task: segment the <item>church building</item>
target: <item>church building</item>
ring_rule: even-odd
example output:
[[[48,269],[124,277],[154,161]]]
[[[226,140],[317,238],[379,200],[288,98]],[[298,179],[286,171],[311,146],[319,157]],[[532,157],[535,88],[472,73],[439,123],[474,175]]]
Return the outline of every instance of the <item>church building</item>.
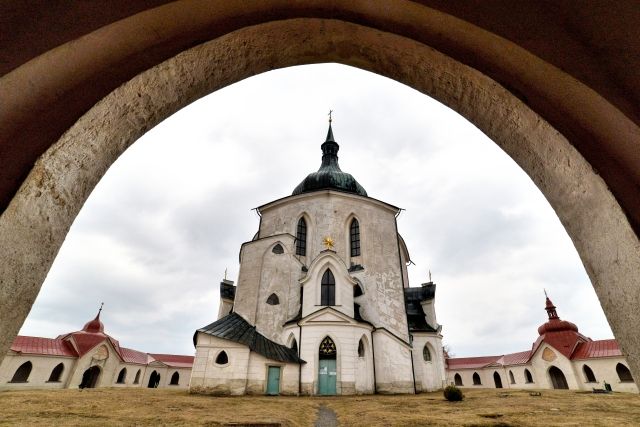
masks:
[[[566,389],[592,391],[594,389],[637,393],[638,389],[633,379],[626,360],[615,339],[593,340],[581,334],[574,323],[560,319],[553,303],[547,296],[545,308],[549,320],[538,328],[538,336],[530,350],[505,355],[458,358],[447,358],[447,378],[449,383],[462,387],[483,388],[549,389]]]
[[[405,243],[398,232],[396,219],[401,210],[397,207],[370,197],[353,176],[342,171],[338,164],[338,145],[334,139],[330,121],[326,140],[322,145],[322,163],[318,171],[310,174],[294,189],[292,194],[259,207],[260,223],[254,239],[241,245],[238,284],[225,280],[220,284],[220,306],[217,321],[195,331],[194,342],[196,350],[190,385],[191,392],[238,395],[247,394],[337,395],[384,393],[412,393],[441,389],[445,383],[445,374],[441,327],[437,322],[434,305],[436,285],[430,282],[418,287],[409,287],[407,267],[411,259]]]

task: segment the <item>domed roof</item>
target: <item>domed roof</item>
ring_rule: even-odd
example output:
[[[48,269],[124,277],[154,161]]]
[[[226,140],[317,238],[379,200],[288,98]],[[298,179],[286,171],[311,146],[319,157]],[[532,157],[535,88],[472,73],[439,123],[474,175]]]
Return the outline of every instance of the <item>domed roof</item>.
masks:
[[[546,297],[546,304],[545,309],[548,314],[549,320],[539,327],[538,330],[539,335],[542,335],[546,333],[553,332],[569,331],[578,332],[578,327],[574,323],[567,321],[562,320],[557,316],[556,308],[548,297]]]
[[[92,320],[86,323],[82,329],[82,331],[90,333],[104,333],[104,326],[100,319],[100,315],[102,308],[102,306],[101,306],[95,318]]]
[[[339,166],[337,153],[339,149],[339,145],[335,142],[330,122],[326,140],[321,146],[323,154],[321,166],[318,171],[310,174],[294,189],[292,195],[296,195],[311,192],[328,189],[336,190],[360,195],[366,197],[367,193],[363,187],[359,184],[351,174],[342,171]]]

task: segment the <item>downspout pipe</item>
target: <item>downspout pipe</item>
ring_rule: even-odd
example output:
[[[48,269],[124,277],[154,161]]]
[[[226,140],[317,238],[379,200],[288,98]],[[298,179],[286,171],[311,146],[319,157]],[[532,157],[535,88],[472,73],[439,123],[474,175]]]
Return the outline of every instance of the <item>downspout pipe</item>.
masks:
[[[300,353],[301,355],[302,337],[302,331],[301,326],[298,321],[297,323],[299,327],[299,331],[298,350],[298,359],[301,360]],[[302,362],[300,361],[298,362],[299,368],[299,373],[298,377],[299,381],[298,388],[298,396],[301,396],[301,372]]]
[[[377,394],[377,382],[376,378],[375,357],[374,337],[374,333],[376,330],[375,326],[371,334],[371,342],[372,354],[373,372],[373,376],[374,394]]]

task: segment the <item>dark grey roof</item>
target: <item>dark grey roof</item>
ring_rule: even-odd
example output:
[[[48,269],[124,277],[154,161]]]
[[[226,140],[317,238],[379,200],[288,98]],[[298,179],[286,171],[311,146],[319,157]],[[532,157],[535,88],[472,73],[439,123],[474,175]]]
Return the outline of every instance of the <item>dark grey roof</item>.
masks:
[[[430,283],[420,287],[410,288],[405,288],[404,291],[407,314],[407,319],[410,331],[415,332],[437,332],[437,329],[427,323],[424,311],[422,307],[421,302],[435,298],[435,284]]]
[[[351,174],[342,171],[339,166],[337,153],[339,149],[339,145],[335,142],[330,124],[326,140],[321,146],[323,154],[321,166],[318,171],[310,174],[294,189],[292,195],[296,195],[304,193],[322,190],[329,189],[358,194],[366,197],[367,193]]]
[[[269,359],[289,363],[307,363],[298,357],[295,351],[283,345],[274,342],[257,332],[255,328],[239,315],[235,313],[232,313],[205,327],[198,329],[194,335],[194,345],[197,345],[197,333],[200,332],[220,338],[225,339],[245,345],[251,350]]]
[[[235,294],[236,288],[231,281],[224,281],[220,283],[220,296],[221,298],[234,300],[235,298]]]

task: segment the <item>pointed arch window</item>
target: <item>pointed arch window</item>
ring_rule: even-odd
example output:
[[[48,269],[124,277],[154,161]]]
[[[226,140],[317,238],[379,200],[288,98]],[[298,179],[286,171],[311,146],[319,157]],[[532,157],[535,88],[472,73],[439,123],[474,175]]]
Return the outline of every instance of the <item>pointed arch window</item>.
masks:
[[[596,378],[592,370],[589,366],[585,364],[583,367],[583,371],[586,379],[586,382],[597,382]]]
[[[425,346],[423,348],[423,358],[425,362],[431,362],[432,360],[432,356],[427,344],[425,344]]]
[[[63,363],[59,363],[52,371],[49,378],[48,382],[60,382],[61,376],[64,369],[64,367]]]
[[[480,385],[482,384],[481,381],[479,374],[476,372],[475,371],[472,378],[473,380],[473,385]]]
[[[33,366],[31,362],[27,361],[20,366],[16,371],[13,376],[10,382],[13,383],[20,383],[27,382],[31,372]]]
[[[511,384],[515,384],[516,383],[514,375],[512,371],[510,369],[509,374],[510,382]]]
[[[176,370],[171,377],[170,384],[168,385],[179,385],[179,374]]]
[[[302,256],[306,256],[307,227],[306,222],[304,218],[300,218],[297,225],[296,240],[296,254]]]
[[[358,357],[363,358],[365,355],[365,348],[363,340],[363,338],[361,338],[358,345]]]
[[[527,369],[526,368],[524,372],[525,376],[525,382],[528,383],[533,383],[534,381],[531,372]]]
[[[462,378],[461,378],[460,374],[456,373],[454,377],[454,384],[457,386],[463,386]]]
[[[266,302],[270,305],[279,305],[279,300],[278,296],[274,293],[272,293],[268,298]]]
[[[139,369],[136,374],[134,380],[134,384],[139,384],[140,377],[141,371],[140,369]]]
[[[328,336],[324,338],[319,347],[319,359],[336,359],[337,351],[334,341]]]
[[[323,275],[321,282],[321,305],[326,306],[335,306],[335,279],[333,274],[328,268]]]
[[[618,375],[621,382],[633,382],[633,379],[630,371],[626,366],[619,362],[616,366],[616,371]]]
[[[298,345],[296,340],[295,337],[292,340],[291,347],[290,345],[291,350],[293,350],[297,355],[298,351]]]
[[[227,354],[225,351],[221,351],[217,356],[215,362],[216,364],[221,365],[225,365],[229,362]]]
[[[354,218],[351,222],[350,229],[350,239],[351,257],[356,257],[361,255],[360,235],[360,231],[359,224],[358,220]]]
[[[126,380],[126,376],[127,372],[126,368],[123,368],[119,373],[116,383],[120,384],[124,384]]]

